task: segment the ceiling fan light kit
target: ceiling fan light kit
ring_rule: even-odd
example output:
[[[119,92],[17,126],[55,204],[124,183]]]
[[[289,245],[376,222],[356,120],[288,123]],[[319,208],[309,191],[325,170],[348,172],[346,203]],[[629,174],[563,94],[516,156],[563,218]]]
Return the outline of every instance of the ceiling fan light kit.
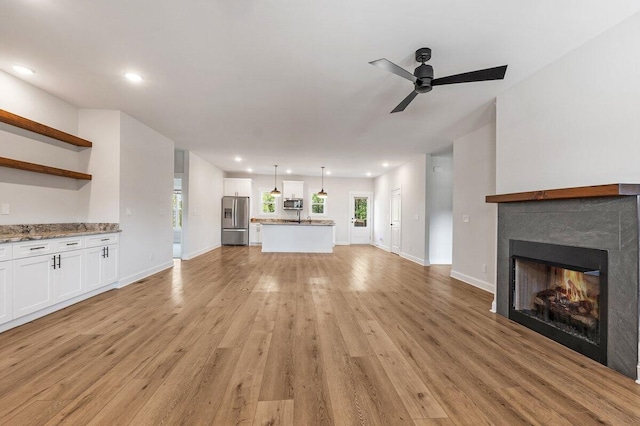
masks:
[[[458,74],[434,79],[433,67],[424,63],[431,59],[431,48],[419,48],[415,53],[415,60],[422,63],[415,69],[413,74],[401,67],[391,62],[384,58],[369,62],[371,64],[379,67],[408,80],[414,82],[414,89],[391,113],[399,112],[404,110],[418,94],[426,93],[432,90],[433,86],[471,82],[495,80],[503,79],[506,73],[507,65]]]

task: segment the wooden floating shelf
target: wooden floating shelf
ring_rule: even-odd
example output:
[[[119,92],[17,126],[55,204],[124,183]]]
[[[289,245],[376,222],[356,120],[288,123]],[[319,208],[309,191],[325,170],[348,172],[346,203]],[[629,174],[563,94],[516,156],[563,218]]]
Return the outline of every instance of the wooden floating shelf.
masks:
[[[92,142],[34,121],[17,115],[4,110],[0,109],[0,121],[7,124],[58,140],[70,144],[81,147],[92,147]]]
[[[0,157],[0,166],[22,170],[58,176],[83,180],[92,180],[92,175],[73,171],[46,166],[2,157]]]
[[[515,193],[494,195],[486,196],[485,201],[488,203],[504,203],[526,201],[537,201],[585,198],[599,197],[632,196],[640,195],[640,184],[619,184],[612,184],[591,186],[568,188],[545,190]]]

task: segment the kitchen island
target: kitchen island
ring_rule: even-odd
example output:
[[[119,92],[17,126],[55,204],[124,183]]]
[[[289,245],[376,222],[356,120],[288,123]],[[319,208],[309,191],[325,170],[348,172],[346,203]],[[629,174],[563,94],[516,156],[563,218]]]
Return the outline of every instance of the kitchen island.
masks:
[[[286,252],[309,253],[333,253],[333,230],[336,222],[325,220],[305,220],[297,221],[272,219],[270,220],[258,220],[262,225],[261,229],[262,235],[262,252]]]

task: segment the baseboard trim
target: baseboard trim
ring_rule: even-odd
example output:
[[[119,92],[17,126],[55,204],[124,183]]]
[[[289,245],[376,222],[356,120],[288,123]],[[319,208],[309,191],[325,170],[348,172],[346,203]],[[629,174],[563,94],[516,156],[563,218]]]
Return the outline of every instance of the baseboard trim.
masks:
[[[173,267],[173,260],[171,260],[143,271],[136,273],[124,278],[120,279],[118,286],[118,288],[122,288],[140,280],[147,277],[162,271]]]
[[[452,264],[452,260],[450,258],[446,259],[441,259],[435,258],[437,259],[431,259],[430,262],[431,265],[450,265]]]
[[[190,253],[186,254],[183,254],[182,260],[190,260],[196,257],[206,253],[215,249],[221,247],[221,243],[216,245],[212,246]]]
[[[422,266],[425,266],[424,259],[418,258],[414,256],[410,255],[406,253],[401,252],[399,255],[403,258],[409,260]]]
[[[473,286],[494,294],[495,294],[495,284],[490,283],[461,273],[453,270],[449,273],[451,277],[466,283]]]
[[[390,247],[385,245],[381,244],[374,243],[373,245],[378,248],[384,250],[388,252],[390,252]]]

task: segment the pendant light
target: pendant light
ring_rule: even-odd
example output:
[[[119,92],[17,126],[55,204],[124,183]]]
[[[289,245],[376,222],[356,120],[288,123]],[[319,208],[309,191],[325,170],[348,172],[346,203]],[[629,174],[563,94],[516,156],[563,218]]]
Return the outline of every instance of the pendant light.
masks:
[[[323,184],[324,169],[325,167],[323,166],[321,167],[322,171],[322,187],[321,191],[317,193],[317,197],[323,199],[324,199],[328,197],[328,194],[324,191]]]
[[[274,173],[274,188],[270,193],[271,196],[275,197],[279,197],[281,196],[281,192],[277,189],[277,165],[274,165],[275,170]]]

